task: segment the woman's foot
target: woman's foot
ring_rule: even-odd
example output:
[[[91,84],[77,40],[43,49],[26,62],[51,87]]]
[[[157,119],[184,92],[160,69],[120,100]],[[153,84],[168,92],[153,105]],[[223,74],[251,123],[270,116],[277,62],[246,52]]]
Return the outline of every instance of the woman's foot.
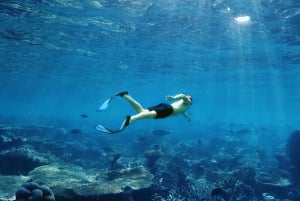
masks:
[[[124,125],[125,127],[129,125],[130,123],[131,116],[126,116],[126,119]]]
[[[128,95],[128,91],[123,91],[118,93],[114,96],[118,96],[123,97],[124,95]]]
[[[120,129],[118,130],[120,131],[124,130],[130,123],[130,119],[131,117],[130,116],[126,116],[126,118],[123,122]]]

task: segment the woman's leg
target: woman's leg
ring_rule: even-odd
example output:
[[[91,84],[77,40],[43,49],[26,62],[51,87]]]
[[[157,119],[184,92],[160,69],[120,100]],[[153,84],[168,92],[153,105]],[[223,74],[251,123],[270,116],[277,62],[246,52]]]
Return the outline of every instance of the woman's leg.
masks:
[[[137,120],[145,119],[148,118],[152,118],[152,119],[156,118],[157,114],[156,111],[152,110],[153,111],[150,111],[146,109],[147,110],[144,110],[141,112],[135,115],[130,116],[130,120],[129,123],[131,123]]]
[[[152,119],[156,118],[157,114],[156,111],[152,110],[150,111],[147,109],[135,115],[131,116],[127,116],[125,120],[123,122],[120,129],[119,129],[120,131],[124,129],[131,123],[137,120],[139,120],[147,118],[152,118]]]
[[[156,118],[157,114],[154,110],[149,111],[148,109],[144,109],[140,103],[135,100],[129,95],[127,91],[123,92],[120,92],[118,95],[122,97],[130,103],[133,108],[137,111],[137,114],[131,116],[127,116],[122,125],[120,129],[121,130],[125,129],[129,124],[137,120],[148,118]]]
[[[129,102],[134,109],[139,113],[143,112],[144,110],[144,109],[140,103],[139,103],[135,100],[129,95],[128,94],[124,94],[122,97]]]

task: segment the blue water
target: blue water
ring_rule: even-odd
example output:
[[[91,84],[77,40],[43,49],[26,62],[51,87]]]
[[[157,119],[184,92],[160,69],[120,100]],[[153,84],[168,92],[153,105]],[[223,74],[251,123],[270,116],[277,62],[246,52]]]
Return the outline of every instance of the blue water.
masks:
[[[300,76],[299,29],[299,3],[291,1],[280,2],[274,1],[231,1],[80,1],[42,1],[6,1],[0,3],[1,13],[1,72],[0,111],[4,122],[8,119],[21,124],[41,124],[59,121],[66,121],[82,125],[80,115],[84,113],[89,115],[88,123],[83,125],[92,129],[100,122],[113,127],[118,127],[126,115],[135,113],[124,100],[114,100],[109,110],[102,113],[95,112],[104,99],[121,90],[126,90],[146,107],[164,101],[165,96],[184,92],[193,96],[194,102],[189,111],[193,122],[187,122],[181,117],[172,118],[161,121],[146,121],[136,123],[135,128],[140,129],[152,126],[184,131],[189,130],[193,132],[204,126],[218,124],[240,124],[283,129],[288,128],[297,128],[299,124],[300,95],[299,90]],[[250,22],[242,24],[237,23],[235,17],[250,16]]]
[[[120,91],[126,90],[146,108],[165,101],[165,96],[185,93],[193,96],[193,104],[188,112],[193,120],[189,122],[180,116],[160,120],[145,120],[136,122],[124,130],[122,134],[105,138],[122,143],[133,143],[135,137],[141,135],[149,136],[154,129],[163,129],[171,133],[170,141],[163,142],[156,138],[155,143],[176,143],[180,140],[186,141],[227,134],[231,130],[248,129],[247,133],[240,133],[250,144],[269,149],[270,153],[279,146],[281,151],[290,132],[299,128],[300,96],[300,3],[296,0],[279,1],[275,0],[250,1],[206,0],[80,0],[2,0],[0,4],[0,64],[0,125],[51,125],[62,127],[79,129],[90,136],[104,135],[96,131],[95,126],[100,123],[111,128],[119,128],[126,115],[132,115],[136,112],[122,98],[115,98],[107,110],[100,112],[95,111],[105,99]],[[237,17],[249,16],[248,22],[238,22]],[[86,114],[88,118],[82,118],[80,114]]]
[[[197,128],[201,124],[220,122],[278,126],[298,126],[300,97],[299,88],[300,79],[299,72],[299,5],[296,1],[182,1],[76,1],[39,1],[5,1],[0,3],[1,15],[1,50],[1,88],[0,95],[1,103],[0,108],[2,116],[11,116],[24,118],[29,121],[38,121],[42,118],[76,120],[81,113],[88,113],[95,124],[108,118],[112,121],[122,121],[115,117],[119,111],[102,114],[94,112],[103,99],[121,90],[126,90],[144,105],[149,106],[163,101],[165,96],[183,92],[194,96],[194,103],[190,111],[194,123],[185,123],[181,117],[167,121],[175,129]],[[233,19],[240,16],[250,16],[250,23],[239,24]],[[126,105],[119,107],[121,102],[116,104],[123,116],[131,112]]]

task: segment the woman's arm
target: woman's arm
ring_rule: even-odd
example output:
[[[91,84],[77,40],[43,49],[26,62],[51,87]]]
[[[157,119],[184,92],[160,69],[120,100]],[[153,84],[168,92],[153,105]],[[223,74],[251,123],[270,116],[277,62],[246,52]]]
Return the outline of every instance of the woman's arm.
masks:
[[[184,115],[183,116],[189,121],[191,121],[191,119],[187,112],[186,112],[182,114]]]
[[[187,99],[185,94],[178,94],[174,96],[166,96],[166,100],[176,100],[183,99]]]

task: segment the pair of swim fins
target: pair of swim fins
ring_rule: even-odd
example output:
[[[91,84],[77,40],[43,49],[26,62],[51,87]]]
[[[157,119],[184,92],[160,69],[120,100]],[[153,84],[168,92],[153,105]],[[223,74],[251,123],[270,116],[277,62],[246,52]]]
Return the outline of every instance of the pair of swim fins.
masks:
[[[95,128],[99,131],[109,134],[114,134],[120,132],[125,129],[125,127],[129,125],[130,116],[127,116],[126,120],[123,123],[119,129],[115,130],[107,128],[100,124]],[[124,97],[123,96],[128,94],[128,92],[127,91],[123,91],[121,92],[114,94],[116,95],[111,96],[103,102],[100,106],[97,111],[101,111],[106,110],[113,99],[114,98],[118,96]]]

